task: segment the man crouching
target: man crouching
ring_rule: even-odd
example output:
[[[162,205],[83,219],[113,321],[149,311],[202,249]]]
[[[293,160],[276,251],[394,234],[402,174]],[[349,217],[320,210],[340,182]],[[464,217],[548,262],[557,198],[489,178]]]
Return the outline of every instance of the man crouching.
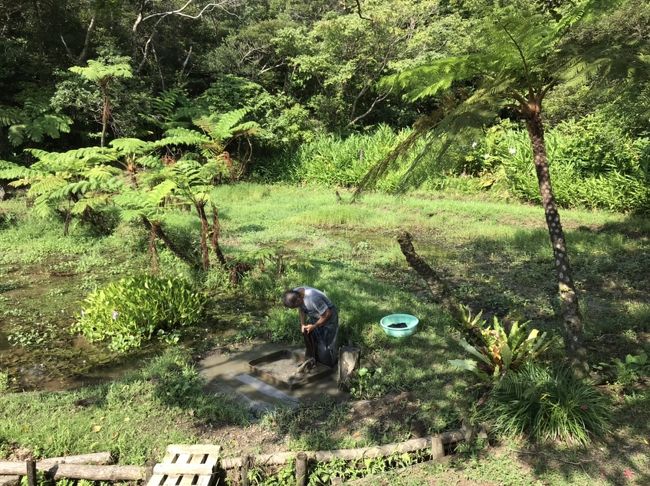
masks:
[[[286,291],[283,296],[283,304],[289,308],[298,308],[299,312],[301,331],[306,345],[306,360],[301,366],[301,370],[314,365],[317,361],[331,367],[336,363],[337,357],[336,342],[338,331],[338,313],[336,308],[323,292],[314,288],[303,286]]]

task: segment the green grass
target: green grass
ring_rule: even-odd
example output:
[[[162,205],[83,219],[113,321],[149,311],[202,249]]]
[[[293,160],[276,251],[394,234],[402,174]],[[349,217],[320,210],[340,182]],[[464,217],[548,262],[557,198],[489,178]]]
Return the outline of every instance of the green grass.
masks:
[[[240,407],[227,397],[211,397],[203,394],[201,381],[196,370],[187,364],[189,358],[185,352],[173,351],[153,360],[140,371],[132,373],[114,382],[92,387],[86,387],[77,391],[52,393],[42,392],[0,394],[0,456],[5,455],[15,446],[28,447],[38,458],[106,451],[113,453],[122,464],[142,464],[154,458],[160,458],[169,443],[195,443],[200,438],[194,425],[246,424],[247,417]]]
[[[464,355],[451,338],[450,318],[431,302],[421,280],[407,267],[395,239],[400,230],[413,233],[416,250],[451,282],[457,300],[499,315],[532,320],[531,326],[557,333],[561,331],[551,248],[540,207],[469,198],[445,199],[444,195],[421,192],[399,198],[372,193],[349,205],[350,194],[343,191],[341,203],[332,190],[281,185],[240,184],[216,188],[215,195],[220,209],[223,247],[227,255],[256,262],[266,252],[264,271],[257,266],[239,289],[229,288],[224,274],[217,269],[202,277],[167,252],[161,250],[161,265],[170,275],[179,273],[204,283],[212,301],[208,319],[188,344],[246,340],[252,338],[297,341],[296,315],[279,305],[282,289],[306,283],[325,290],[340,309],[342,338],[362,345],[364,366],[383,369],[382,386],[389,391],[410,390],[420,402],[418,417],[430,432],[454,427],[469,410],[474,396],[470,376],[450,369],[446,361]],[[0,230],[0,270],[9,276],[0,289],[0,370],[8,375],[10,389],[36,366],[31,383],[39,384],[67,373],[91,373],[99,364],[132,367],[134,362],[161,351],[156,344],[123,358],[107,352],[105,347],[74,342],[67,333],[82,300],[93,287],[147,267],[146,235],[140,228],[120,225],[112,236],[93,237],[78,225],[67,238],[57,221],[44,222],[31,218],[22,200],[0,202],[0,209],[14,214]],[[561,214],[584,313],[592,365],[648,350],[650,243],[650,221],[613,213],[562,210]],[[409,434],[405,424],[395,420],[384,426],[349,424],[345,432],[333,430],[324,406],[324,416],[304,412],[270,421],[284,432],[276,439],[291,448],[342,447],[396,440]],[[78,430],[90,437],[81,439],[79,449],[91,447],[94,434],[88,432],[102,414],[72,407],[73,402],[89,393],[106,397],[117,383],[65,394],[8,395],[17,414],[28,402],[45,403],[38,416],[80,414]],[[621,441],[647,451],[642,439],[647,436],[647,392],[640,390],[635,397],[617,402],[613,426]],[[383,315],[395,312],[413,313],[422,319],[417,335],[400,342],[386,337],[376,324]],[[184,212],[169,216],[165,227],[189,249],[198,247],[195,221]],[[34,447],[37,442],[60,441],[57,451],[67,448],[74,439],[56,439],[53,430],[33,440],[12,425],[11,439]],[[155,383],[135,381],[125,386],[136,387],[115,399],[115,413],[123,413],[117,403],[131,403],[136,390],[144,396],[155,397]],[[152,456],[158,445],[144,439],[122,454],[134,460]],[[3,351],[3,335],[22,335],[26,344]],[[602,446],[616,464],[624,464],[613,443]],[[191,437],[194,432],[189,419],[178,427]],[[635,459],[621,467],[642,469],[643,460]],[[279,256],[284,263],[285,273],[274,274]],[[488,473],[505,485],[509,474]],[[542,463],[536,463],[534,474],[545,478]],[[633,425],[625,428],[629,413]]]

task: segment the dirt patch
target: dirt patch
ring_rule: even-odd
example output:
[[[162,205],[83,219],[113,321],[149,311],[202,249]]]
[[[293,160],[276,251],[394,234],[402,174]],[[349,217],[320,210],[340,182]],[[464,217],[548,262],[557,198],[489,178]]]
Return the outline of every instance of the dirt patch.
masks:
[[[207,442],[223,446],[223,457],[236,457],[248,454],[264,454],[278,452],[288,450],[284,437],[259,424],[252,424],[245,427],[231,426],[227,426],[216,429],[204,430],[202,434],[202,439]]]
[[[399,424],[407,428],[412,437],[426,437],[426,429],[424,425],[417,417],[420,406],[411,393],[403,392],[396,395],[392,394],[373,400],[363,400],[350,403],[350,413],[348,418],[342,426],[346,431],[367,428],[374,429],[379,428],[384,429],[392,424]]]

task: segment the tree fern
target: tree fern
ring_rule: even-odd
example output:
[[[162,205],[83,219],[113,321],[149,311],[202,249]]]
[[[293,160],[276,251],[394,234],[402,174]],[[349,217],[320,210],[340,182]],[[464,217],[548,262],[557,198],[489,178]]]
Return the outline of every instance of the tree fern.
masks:
[[[597,57],[587,49],[580,52],[572,51],[573,43],[563,41],[569,33],[579,27],[579,22],[587,17],[586,12],[596,12],[601,5],[601,0],[579,0],[562,4],[559,16],[547,15],[533,2],[525,2],[478,4],[468,7],[478,9],[484,20],[476,25],[469,24],[475,44],[465,55],[443,57],[403,71],[386,79],[384,83],[403,92],[406,99],[410,101],[436,96],[455,88],[459,106],[451,109],[445,106],[437,111],[443,113],[427,132],[427,150],[433,146],[436,156],[427,158],[436,168],[450,144],[449,132],[456,138],[467,132],[468,123],[478,115],[483,118],[491,113],[494,118],[505,103],[525,122],[529,136],[542,204],[552,246],[560,299],[567,337],[567,351],[577,373],[587,372],[586,353],[583,343],[583,323],[562,227],[549,172],[542,114],[542,102],[551,88],[569,74],[576,76],[575,67],[583,63],[602,68],[603,58],[610,67],[620,63],[619,56],[605,45],[600,44],[602,53]],[[399,158],[400,153],[394,151],[389,157],[372,168],[363,182],[371,183],[385,173],[387,165]],[[412,178],[424,157],[422,153],[406,173],[405,180]],[[438,142],[432,133],[440,133],[444,126],[446,139]],[[629,50],[642,57],[644,50],[637,47]],[[410,144],[404,149],[408,150],[416,144]],[[465,87],[470,82],[472,89]]]
[[[17,180],[24,180],[30,176],[33,171],[28,168],[8,161],[0,160],[0,179]]]
[[[121,58],[115,63],[105,63],[99,60],[89,60],[86,66],[75,66],[68,68],[72,72],[81,75],[83,78],[96,83],[102,83],[113,78],[130,78],[134,76],[130,66],[126,61],[129,58]]]
[[[203,146],[203,144],[210,143],[211,139],[207,136],[197,131],[185,128],[176,128],[169,130],[165,133],[165,137],[154,143],[158,147],[163,147],[171,145]]]
[[[0,106],[0,126],[8,127],[7,134],[10,143],[15,147],[22,145],[27,142],[41,142],[47,137],[55,139],[60,137],[64,133],[69,133],[72,121],[69,117],[52,110],[46,100],[26,99],[22,108]]]

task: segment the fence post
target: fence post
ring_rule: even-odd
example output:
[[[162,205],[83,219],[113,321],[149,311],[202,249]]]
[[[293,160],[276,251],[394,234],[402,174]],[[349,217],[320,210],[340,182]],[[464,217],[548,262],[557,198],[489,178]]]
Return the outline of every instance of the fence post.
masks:
[[[441,459],[444,455],[444,447],[441,438],[434,436],[431,440],[431,450],[432,460],[436,461]]]
[[[26,474],[28,481],[28,486],[37,486],[38,484],[37,480],[36,461],[32,460],[26,460]]]
[[[296,457],[296,486],[306,486],[307,482],[307,455],[303,452],[299,452]]]
[[[242,456],[242,461],[240,471],[240,482],[241,486],[249,486],[249,480],[248,475],[250,464],[251,466],[252,458],[248,455]]]

